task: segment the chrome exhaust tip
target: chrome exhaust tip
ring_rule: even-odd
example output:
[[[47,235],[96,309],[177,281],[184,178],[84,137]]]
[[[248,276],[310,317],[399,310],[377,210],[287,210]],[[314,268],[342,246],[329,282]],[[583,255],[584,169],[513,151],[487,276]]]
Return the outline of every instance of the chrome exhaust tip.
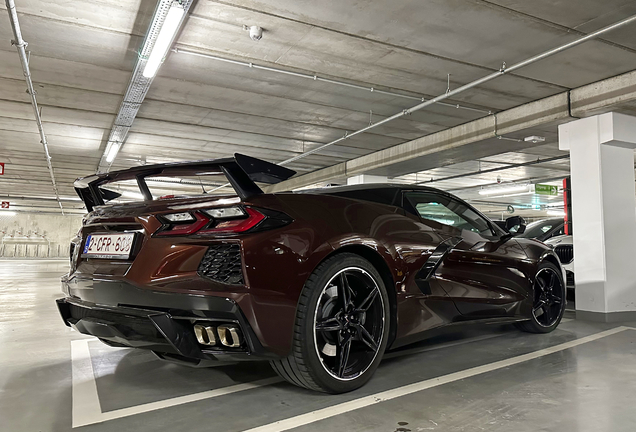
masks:
[[[205,345],[212,346],[216,345],[217,341],[216,335],[214,331],[214,327],[205,325],[196,324],[194,327],[194,332],[197,340],[199,344]]]
[[[217,330],[221,344],[227,347],[234,348],[240,347],[243,341],[240,329],[235,325],[228,324],[230,325],[224,325],[218,326]]]

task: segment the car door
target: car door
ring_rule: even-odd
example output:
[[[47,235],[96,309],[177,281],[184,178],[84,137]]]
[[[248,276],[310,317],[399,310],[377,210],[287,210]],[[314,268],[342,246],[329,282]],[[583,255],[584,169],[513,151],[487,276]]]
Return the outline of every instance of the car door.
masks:
[[[468,204],[448,194],[438,191],[404,191],[403,196],[403,206],[405,210],[415,214],[425,223],[447,238],[431,256],[424,265],[421,272],[430,279],[435,279],[453,300],[458,310],[463,316],[473,318],[483,318],[499,316],[515,316],[520,303],[528,296],[526,276],[518,268],[519,261],[527,257],[517,242],[508,236]]]

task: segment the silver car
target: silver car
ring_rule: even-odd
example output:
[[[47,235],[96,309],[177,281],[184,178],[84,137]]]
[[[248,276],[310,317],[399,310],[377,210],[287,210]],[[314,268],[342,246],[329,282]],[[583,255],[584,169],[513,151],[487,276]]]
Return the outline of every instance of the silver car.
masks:
[[[558,256],[566,273],[566,284],[568,289],[574,289],[574,265],[573,240],[573,236],[569,235],[560,235],[544,241],[545,243],[553,248]]]

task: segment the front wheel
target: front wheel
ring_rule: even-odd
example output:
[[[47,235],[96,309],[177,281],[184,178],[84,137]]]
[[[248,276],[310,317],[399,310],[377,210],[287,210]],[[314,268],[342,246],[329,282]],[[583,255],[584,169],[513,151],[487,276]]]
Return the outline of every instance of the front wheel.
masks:
[[[386,346],[389,332],[389,300],[382,278],[370,262],[355,254],[343,253],[335,256],[320,264],[308,279],[301,294],[295,324],[292,352],[287,358],[270,362],[272,366],[281,377],[294,384],[309,389],[331,393],[343,393],[359,388],[369,380],[379,365]]]
[[[533,302],[530,320],[516,324],[521,330],[533,333],[547,333],[553,331],[558,325],[563,317],[566,304],[566,292],[565,285],[561,271],[557,266],[550,262],[541,262],[535,277]]]

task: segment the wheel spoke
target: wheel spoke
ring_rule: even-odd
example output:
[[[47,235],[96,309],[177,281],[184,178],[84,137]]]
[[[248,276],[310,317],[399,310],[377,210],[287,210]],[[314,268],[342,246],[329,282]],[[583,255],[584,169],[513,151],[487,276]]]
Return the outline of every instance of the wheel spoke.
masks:
[[[315,327],[317,331],[335,331],[340,330],[344,327],[342,325],[337,318],[333,317],[333,318],[326,319],[316,323],[316,327]]]
[[[543,279],[539,278],[537,278],[537,284],[541,291],[544,292],[546,291],[545,281]]]
[[[550,273],[550,276],[549,286],[548,288],[551,292],[555,285],[555,277],[554,273]]]
[[[338,288],[339,295],[341,296],[343,304],[345,311],[351,302],[351,290],[345,273],[344,271],[340,273],[340,284]]]
[[[360,325],[357,327],[360,334],[360,340],[367,345],[373,352],[377,352],[378,346],[376,342],[371,335],[364,326]]]
[[[539,310],[543,310],[544,306],[545,306],[545,302],[544,301],[540,301],[540,304],[533,309],[533,311],[532,311],[535,316],[536,317],[537,317],[537,313]]]
[[[357,308],[354,312],[366,312],[373,303],[378,295],[379,293],[378,289],[374,288],[372,292],[365,298]]]
[[[337,352],[338,362],[338,368],[337,373],[338,377],[343,378],[344,374],[349,357],[352,339],[350,334],[346,334],[343,338],[341,342],[338,346]]]
[[[549,325],[552,323],[552,315],[551,308],[547,306],[544,306],[543,309],[545,313],[546,317],[546,324]]]
[[[551,298],[552,303],[555,304],[561,304],[561,300],[558,296],[554,295],[552,295]]]

